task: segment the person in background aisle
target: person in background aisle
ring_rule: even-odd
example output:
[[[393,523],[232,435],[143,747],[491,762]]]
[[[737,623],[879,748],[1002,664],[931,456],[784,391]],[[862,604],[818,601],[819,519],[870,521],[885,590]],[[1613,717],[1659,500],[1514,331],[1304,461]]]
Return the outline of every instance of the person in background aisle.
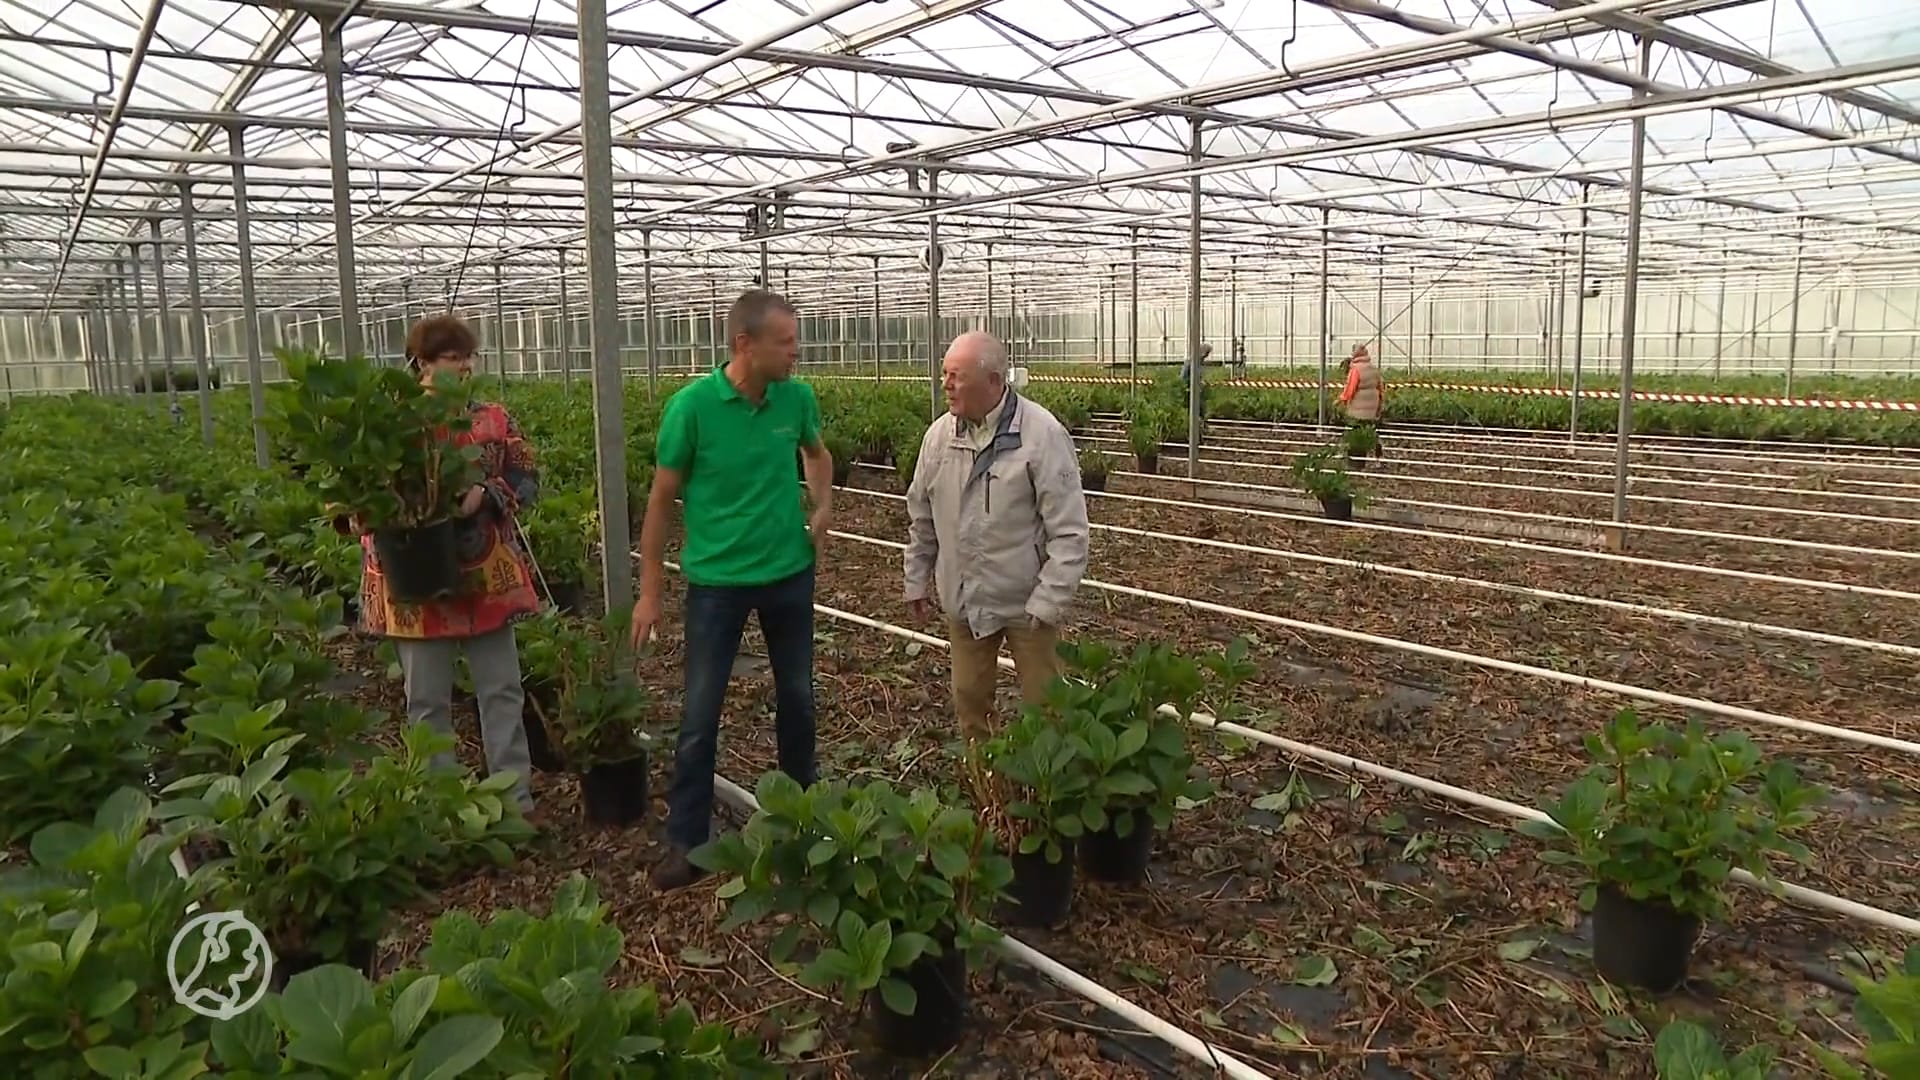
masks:
[[[642,529],[642,573],[632,628],[634,647],[643,646],[660,620],[666,538],[675,497],[683,498],[685,535],[680,560],[686,581],[684,705],[669,796],[668,853],[651,874],[657,889],[683,888],[703,875],[686,857],[710,836],[718,735],[724,698],[748,615],[756,613],[767,647],[775,686],[777,754],[780,769],[804,786],[816,780],[813,663],[815,568],[831,523],[832,459],[822,440],[820,411],[812,387],[790,379],[798,357],[796,310],[778,293],[755,289],[740,296],[727,317],[731,359],[706,377],[677,391],[665,406],[656,443],[656,470]],[[811,509],[810,518],[794,481],[796,449],[801,457]]]
[[[1344,408],[1348,427],[1376,429],[1384,401],[1384,383],[1379,371],[1372,361],[1365,343],[1355,345],[1348,363],[1347,380],[1339,401]],[[1354,456],[1364,458],[1366,454],[1362,453]]]
[[[1058,634],[1087,566],[1090,529],[1075,448],[1065,427],[1046,409],[1008,386],[1005,348],[992,335],[974,330],[955,339],[943,359],[943,384],[950,411],[927,429],[908,490],[909,532],[904,558],[905,597],[915,618],[923,623],[932,617],[934,592],[946,616],[951,644],[952,697],[961,732],[970,740],[990,736],[1001,642],[1009,644],[1026,703],[1038,703],[1062,667],[1056,650]]]
[[[470,404],[471,428],[454,436],[457,446],[479,446],[483,480],[465,492],[456,510],[461,520],[456,544],[469,588],[450,598],[415,605],[391,599],[372,541],[356,521],[336,521],[336,526],[361,536],[363,563],[361,606],[363,632],[394,641],[402,667],[409,723],[427,723],[446,735],[454,734],[450,715],[456,656],[464,651],[476,696],[488,774],[517,773],[514,794],[525,814],[534,811],[529,782],[531,765],[523,719],[524,697],[513,621],[540,610],[529,557],[513,524],[517,513],[537,499],[539,484],[534,454],[515,421],[500,403],[475,401]],[[408,367],[427,385],[442,371],[469,379],[479,339],[466,323],[451,315],[422,318],[411,327],[406,344]],[[455,765],[453,754],[438,755],[436,764]]]

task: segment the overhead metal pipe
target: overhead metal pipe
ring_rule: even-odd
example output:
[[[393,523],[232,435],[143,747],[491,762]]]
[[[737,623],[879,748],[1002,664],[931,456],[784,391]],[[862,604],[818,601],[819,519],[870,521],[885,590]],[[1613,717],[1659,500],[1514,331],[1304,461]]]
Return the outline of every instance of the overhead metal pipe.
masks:
[[[166,6],[166,0],[150,0],[149,7],[139,30],[116,96],[113,110],[109,115],[89,171],[66,243],[63,248],[48,291],[49,296],[46,311],[51,309],[53,295],[57,293],[72,251],[74,238],[78,237],[87,217],[100,177],[100,173],[112,149],[160,18]]]
[[[1637,73],[1628,73],[1604,63],[1587,60],[1570,51],[1565,52],[1525,42],[1503,34],[1485,37],[1479,42],[1488,49],[1544,63],[1552,67],[1649,93],[1665,93],[1677,88],[1650,79],[1650,65],[1642,67]],[[1308,0],[1312,3],[1335,10],[1361,15],[1432,34],[1447,35],[1466,29],[1448,20],[1419,15],[1372,0]],[[1730,115],[1821,138],[1844,133],[1761,110],[1735,105],[1723,107]],[[1903,149],[1895,143],[1870,143],[1862,149],[1912,163],[1920,163],[1920,155]],[[1777,72],[1775,77],[1801,74],[1788,67]]]
[[[607,104],[594,101],[594,108],[605,106],[609,115],[746,57],[760,49],[865,5],[870,0],[833,0],[801,18],[769,30],[707,60],[676,69],[672,74],[650,81],[643,87]],[[500,164],[576,130],[581,130],[583,148],[587,141],[584,118],[560,124],[544,132],[516,141],[511,148],[490,154],[484,160],[459,168],[447,178],[408,192],[382,204],[374,213],[385,212],[409,203],[454,181],[483,173]],[[587,49],[586,30],[581,30],[582,47]],[[607,139],[611,151],[612,135],[609,120]],[[603,31],[598,39],[603,47],[606,39]],[[1624,6],[1626,0],[1606,0]],[[607,169],[611,181],[611,163],[609,158]]]

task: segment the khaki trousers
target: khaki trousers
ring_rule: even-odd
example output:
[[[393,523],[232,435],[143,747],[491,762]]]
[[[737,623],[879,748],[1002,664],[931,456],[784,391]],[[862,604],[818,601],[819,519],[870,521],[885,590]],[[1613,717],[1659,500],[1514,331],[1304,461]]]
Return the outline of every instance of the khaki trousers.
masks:
[[[1050,683],[1064,670],[1057,653],[1058,629],[1050,626],[1013,625],[976,639],[965,622],[949,619],[948,627],[951,650],[952,698],[961,731],[970,739],[990,738],[995,730],[990,718],[995,701],[998,675],[997,659],[1003,639],[1006,643],[1016,666],[1024,704],[1038,704],[1044,700]]]

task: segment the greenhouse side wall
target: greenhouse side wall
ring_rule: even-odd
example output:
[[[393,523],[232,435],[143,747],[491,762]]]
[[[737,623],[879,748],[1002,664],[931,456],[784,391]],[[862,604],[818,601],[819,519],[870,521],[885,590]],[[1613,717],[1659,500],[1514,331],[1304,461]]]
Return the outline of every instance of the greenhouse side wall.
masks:
[[[1651,288],[1641,293],[1636,371],[1698,375],[1781,375],[1791,363],[1797,374],[1912,375],[1920,372],[1920,288],[1814,287],[1801,295],[1795,334],[1792,292],[1786,288],[1726,288],[1711,279],[1685,291]],[[1330,292],[1329,360],[1336,365],[1353,345],[1367,341],[1388,368],[1571,372],[1575,302],[1585,303],[1583,365],[1596,376],[1615,372],[1619,351],[1619,289],[1603,282],[1584,302],[1570,294],[1563,316],[1555,297],[1466,288],[1409,288],[1402,282],[1350,282]],[[1316,284],[1301,274],[1292,289],[1242,274],[1236,316],[1226,283],[1210,279],[1203,311],[1203,339],[1215,344],[1215,359],[1227,359],[1230,316],[1250,366],[1310,368],[1318,364],[1319,298]],[[1012,313],[1002,285],[991,324],[1023,364],[1127,362],[1133,354],[1125,290],[1098,289],[1099,301],[1072,309],[1020,302]],[[0,313],[0,392],[7,396],[85,390],[89,329],[77,312],[52,316]],[[483,336],[482,368],[518,376],[557,377],[561,371],[561,313],[556,305],[507,307],[502,322],[490,303],[463,311]],[[957,289],[953,309],[934,336],[910,297],[890,296],[879,324],[878,359],[886,363],[925,361],[931,345],[988,322],[977,283],[971,297]],[[802,363],[860,370],[875,362],[875,320],[867,304],[844,305],[823,315],[808,312],[802,296]],[[719,354],[723,313],[711,301],[659,315],[658,367],[668,373],[698,370]],[[283,375],[271,352],[278,346],[336,347],[341,335],[335,315],[280,311],[260,317],[265,378],[275,382]],[[1161,293],[1138,309],[1138,358],[1142,364],[1177,364],[1186,345],[1185,302]],[[224,384],[245,376],[244,344],[237,312],[213,312],[208,338]],[[645,373],[649,351],[641,304],[630,302],[623,311],[623,365],[630,374]],[[364,319],[368,351],[398,361],[408,321],[397,313]],[[585,309],[575,306],[567,336],[572,370],[581,370],[589,355]],[[186,314],[176,308],[171,317],[176,369],[192,370]],[[161,367],[158,327],[149,317],[143,332],[148,367]],[[113,321],[115,349],[139,356],[126,320]],[[1374,343],[1376,318],[1385,323],[1384,341]]]

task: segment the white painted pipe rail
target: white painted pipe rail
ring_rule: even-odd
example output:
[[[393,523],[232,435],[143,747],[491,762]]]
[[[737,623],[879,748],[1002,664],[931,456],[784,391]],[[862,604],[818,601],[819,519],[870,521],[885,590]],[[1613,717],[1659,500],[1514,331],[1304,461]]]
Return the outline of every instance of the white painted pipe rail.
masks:
[[[1487,462],[1497,463],[1496,471],[1612,481],[1612,472],[1574,472],[1567,467],[1602,465],[1597,459],[1421,446],[1397,446],[1391,459],[1382,458],[1380,463],[1453,470],[1484,469]],[[1767,481],[1793,481],[1810,475],[1730,469],[1712,469],[1689,466],[1634,463],[1631,476],[1636,482],[1726,488],[1734,490],[1833,497],[1894,498],[1869,492],[1724,482],[1689,477],[1728,478]],[[1327,439],[1301,438],[1246,440],[1211,431],[1200,449],[1235,454],[1250,454],[1290,459],[1312,448],[1326,445]],[[1920,483],[1832,477],[1830,483],[1920,492]],[[1127,438],[1123,425],[1091,425],[1085,438],[1122,442]],[[1162,440],[1162,447],[1187,449],[1184,439]],[[1523,468],[1512,465],[1513,461],[1555,466],[1551,468]],[[1656,476],[1648,473],[1673,473],[1685,476]],[[1920,502],[1920,498],[1908,497],[1896,501]],[[1242,445],[1258,441],[1258,446]]]
[[[1636,603],[1378,563],[1123,526],[1090,522],[1090,529],[1218,550],[1244,553],[1457,585],[1625,612],[1633,614],[1874,651],[1920,659],[1920,647],[1899,644]],[[903,494],[858,488],[840,488],[845,492],[905,502]]]
[[[1364,773],[1413,789],[1520,820],[1551,821],[1543,812],[1501,799],[1275,735],[1223,721],[1201,712],[1185,718],[1194,724],[1247,739],[1338,768]],[[1782,882],[1781,895],[1800,906],[1832,912],[1904,934],[1920,936],[1920,920],[1817,890]],[[926,633],[816,603],[815,610],[830,617],[938,648],[950,648],[950,642]],[[1732,879],[1764,891],[1772,891],[1747,872],[1736,870]],[[1000,667],[1014,669],[1012,658],[1003,655],[996,658]],[[1162,712],[1178,718],[1178,711],[1163,705]]]
[[[1401,506],[1455,513],[1535,520],[1596,529],[1621,528],[1631,531],[1717,541],[1784,547],[1878,558],[1920,559],[1920,551],[1875,547],[1754,534],[1732,533],[1631,521],[1613,522],[1606,519],[1439,502],[1407,498],[1374,496],[1372,501],[1377,504]]]
[[[1179,1051],[1237,1080],[1275,1080],[1270,1075],[1255,1068],[1221,1048],[1200,1039],[1009,935],[1004,934],[998,948],[1010,958],[1032,968],[1060,986],[1110,1010]],[[737,806],[751,813],[760,807],[751,792],[716,772],[714,779],[716,792]],[[665,560],[666,567],[677,572],[681,569],[675,561]],[[837,614],[833,610],[816,604],[815,610],[828,614]]]
[[[1823,447],[1830,444],[1748,443],[1704,437],[1633,435],[1629,442],[1629,455],[1707,458],[1760,463],[1853,468],[1899,473],[1920,472],[1920,450],[1910,448],[1834,447],[1830,450],[1764,449],[1768,447]],[[1392,421],[1385,430],[1396,433],[1399,441],[1497,443],[1538,450],[1560,449],[1576,455],[1587,452],[1611,454],[1617,441],[1612,434],[1570,440],[1566,434],[1529,429],[1453,428]],[[1220,434],[1244,438],[1238,432],[1258,433],[1301,432],[1321,438],[1340,434],[1340,427],[1221,418],[1208,420],[1209,428],[1232,427]],[[1871,451],[1856,455],[1835,452],[1846,449]],[[1100,419],[1112,420],[1116,414],[1097,414]]]
[[[1764,516],[1775,515],[1852,522],[1867,522],[1920,527],[1920,517],[1901,517],[1746,503],[1724,502],[1695,498],[1628,493],[1627,499],[1644,503],[1668,504],[1729,510]],[[1494,481],[1414,475],[1378,473],[1369,471],[1366,477],[1376,482],[1453,486],[1611,500],[1614,493],[1607,491],[1506,483]],[[1226,468],[1287,471],[1288,465],[1200,458],[1198,464]],[[1162,481],[1187,482],[1186,475],[1149,474]],[[1901,496],[1859,496],[1887,500],[1919,502]],[[1087,441],[1113,442],[1099,437],[1087,437]],[[1185,459],[1169,459],[1184,464]]]
[[[1875,462],[1920,462],[1920,447],[1900,447],[1853,443],[1807,442],[1773,439],[1744,439],[1720,436],[1690,436],[1653,433],[1633,433],[1629,439],[1649,452],[1689,453],[1694,447],[1707,447],[1741,455],[1776,454],[1790,460],[1810,460],[1818,456],[1807,451],[1830,451]],[[1565,431],[1407,421],[1393,424],[1431,439],[1481,439],[1489,436],[1554,445],[1610,450],[1618,440],[1615,433],[1583,430],[1570,437]],[[1327,430],[1314,423],[1240,418],[1221,418],[1220,423],[1263,430]],[[1120,414],[1106,412],[1093,414],[1102,418],[1114,418]]]
[[[1851,594],[1920,602],[1920,593],[1832,581],[1671,561],[1589,549],[1564,547],[1529,541],[1464,533],[1442,532],[1378,522],[1354,520],[1340,521],[1317,515],[1296,514],[1253,507],[1199,502],[1115,492],[1098,492],[1089,494],[1112,499],[1182,507],[1215,512],[1395,534],[1570,557]],[[1259,485],[1202,479],[1195,481],[1179,478],[1174,482],[1272,493],[1285,491]],[[1113,472],[1114,476],[1147,479],[1170,479],[1131,472]]]
[[[1421,656],[1527,676],[1745,722],[1831,737],[1843,741],[1920,756],[1920,743],[1644,687],[1578,675],[1502,659],[1270,614],[1136,587],[1103,582],[1083,577],[1081,585],[1099,590],[1194,609]],[[832,537],[903,551],[905,543],[831,529]]]
[[[1322,515],[1298,514],[1260,508],[1112,492],[1087,492],[1092,497],[1339,528],[1347,528],[1548,554],[1575,558],[1859,595],[1920,602],[1920,592],[1915,592],[1681,562],[1467,533],[1443,532],[1373,521],[1328,519]],[[1229,488],[1302,497],[1298,493],[1255,484],[1201,479],[1171,478],[1178,483]],[[1112,476],[1145,479],[1171,479],[1150,474],[1115,471]],[[865,468],[893,472],[893,466],[861,465]]]

